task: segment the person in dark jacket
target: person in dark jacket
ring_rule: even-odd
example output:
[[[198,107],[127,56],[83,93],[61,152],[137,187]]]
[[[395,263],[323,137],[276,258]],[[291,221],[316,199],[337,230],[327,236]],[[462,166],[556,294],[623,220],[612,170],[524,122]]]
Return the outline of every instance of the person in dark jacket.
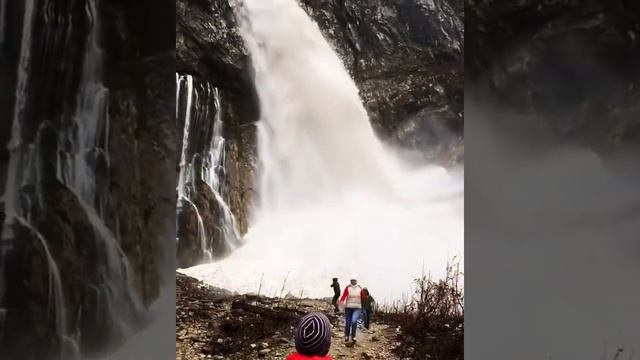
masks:
[[[338,313],[339,312],[339,308],[337,303],[340,296],[340,285],[338,282],[338,278],[333,278],[333,280],[331,286],[332,287],[334,291],[334,295],[332,300],[332,304],[335,308],[335,312]]]
[[[365,329],[370,330],[370,324],[371,314],[372,314],[375,301],[373,297],[370,294],[366,286],[363,290],[364,296],[363,295],[362,305],[364,325]]]

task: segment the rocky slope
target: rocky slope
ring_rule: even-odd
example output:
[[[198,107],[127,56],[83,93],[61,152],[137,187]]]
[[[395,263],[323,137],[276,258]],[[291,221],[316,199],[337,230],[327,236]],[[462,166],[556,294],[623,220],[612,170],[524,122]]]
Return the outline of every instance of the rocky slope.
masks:
[[[369,359],[383,359],[388,360],[401,359],[393,350],[405,340],[395,330],[394,326],[375,322],[372,326],[372,332],[366,334],[360,333],[356,346],[348,347],[343,342],[343,330],[344,318],[333,313],[329,300],[315,300],[290,298],[278,299],[255,296],[235,296],[223,290],[212,288],[192,278],[177,274],[177,284],[176,359],[181,360],[214,359],[268,359],[279,360],[295,350],[293,339],[293,329],[299,318],[310,311],[323,311],[330,319],[333,325],[332,347],[330,353],[334,359],[352,360]]]
[[[563,139],[582,144],[601,151],[611,151],[640,141],[640,42],[640,8],[637,2],[624,0],[608,2],[600,1],[539,1],[467,0],[465,4],[467,43],[465,58],[467,84],[476,86],[476,90],[468,93],[476,98],[491,98],[512,109],[541,118]]]
[[[457,0],[363,1],[339,0],[301,1],[304,9],[316,22],[342,59],[359,88],[373,126],[380,137],[403,148],[423,161],[426,157],[445,162],[463,161],[463,50],[464,39],[462,2]],[[259,106],[254,88],[249,58],[238,31],[234,11],[237,1],[225,0],[178,0],[176,4],[176,64],[178,74],[192,74],[196,79],[209,82],[220,90],[222,116],[225,128],[228,173],[225,180],[229,184],[230,206],[237,219],[241,232],[246,232],[248,213],[254,194],[253,186],[256,154],[256,122],[259,118]],[[186,255],[184,265],[197,263],[201,258]],[[197,248],[191,235],[191,243],[184,248]],[[186,221],[194,223],[192,214]]]

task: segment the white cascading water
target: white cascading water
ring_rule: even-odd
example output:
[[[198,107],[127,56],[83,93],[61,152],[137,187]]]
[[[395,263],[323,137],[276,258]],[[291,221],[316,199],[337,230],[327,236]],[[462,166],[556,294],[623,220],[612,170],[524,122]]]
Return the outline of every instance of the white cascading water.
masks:
[[[61,340],[61,345],[60,360],[73,360],[80,359],[80,350],[77,341],[69,335],[69,330],[66,319],[66,310],[61,276],[57,265],[51,254],[47,243],[42,234],[29,223],[29,221],[18,216],[16,219],[20,224],[31,231],[39,240],[45,254],[47,260],[49,272],[49,305],[53,304],[53,309],[48,310],[53,312],[56,320],[56,333]]]
[[[188,150],[191,127],[191,116],[193,97],[194,92],[193,87],[193,77],[188,75],[186,76],[180,76],[176,73],[176,118],[179,116],[180,110],[179,106],[178,106],[181,94],[182,84],[184,81],[186,83],[187,91],[186,97],[187,97],[184,111],[185,113],[185,117],[183,129],[183,137],[179,168],[179,176],[177,188],[178,198],[181,199],[186,196],[186,189],[187,177],[189,174],[189,167]]]
[[[24,151],[21,139],[21,131],[24,120],[24,114],[26,105],[27,93],[27,87],[29,76],[29,72],[31,65],[31,53],[32,33],[35,11],[35,0],[26,0],[24,4],[24,12],[22,34],[20,53],[18,61],[17,82],[14,107],[11,138],[7,147],[10,152],[10,157],[4,196],[5,220],[2,230],[2,239],[13,238],[13,231],[11,227],[7,225],[13,218],[16,214],[16,201],[23,169],[20,165],[24,163]]]
[[[63,124],[61,129],[57,129],[60,143],[68,143],[72,145],[71,153],[59,152],[57,167],[57,179],[74,193],[93,228],[96,239],[103,250],[98,266],[104,283],[94,287],[100,292],[101,299],[107,303],[110,315],[119,328],[119,332],[127,337],[132,331],[130,325],[146,312],[134,287],[131,267],[118,241],[119,234],[114,234],[104,223],[105,210],[108,194],[96,188],[97,169],[101,164],[109,168],[108,140],[109,136],[108,91],[101,82],[103,53],[99,45],[99,31],[98,0],[89,0],[85,10],[92,27],[88,36],[75,114],[71,124]],[[12,222],[16,221],[35,235],[41,243],[46,256],[50,276],[49,287],[50,294],[49,304],[55,311],[56,331],[62,342],[60,358],[66,360],[79,359],[78,341],[82,334],[76,329],[70,329],[67,323],[67,313],[60,272],[44,237],[31,223],[29,211],[31,204],[23,204],[21,211],[17,205],[19,201],[29,201],[28,197],[20,198],[20,187],[26,184],[35,184],[37,200],[41,201],[38,149],[36,144],[24,144],[22,140],[25,108],[28,93],[27,85],[30,80],[32,31],[34,27],[34,17],[36,13],[35,0],[26,0],[25,5],[14,112],[12,135],[8,147],[11,152],[4,198],[5,216],[2,239],[14,239]],[[115,221],[116,233],[119,224]]]
[[[196,188],[195,184],[196,180],[201,180],[210,187],[216,201],[216,206],[222,211],[222,216],[217,224],[225,244],[232,248],[236,246],[240,238],[233,214],[223,196],[224,191],[222,177],[224,176],[225,166],[224,162],[225,156],[225,140],[222,133],[223,127],[220,108],[220,95],[218,89],[206,82],[202,83],[202,88],[195,86],[193,76],[176,74],[176,118],[183,117],[184,121],[182,130],[183,134],[177,189],[179,211],[184,202],[193,208],[197,218],[198,226],[198,237],[203,255],[202,262],[211,262],[215,256],[211,238],[214,234],[207,234],[200,212],[194,202]],[[194,132],[206,131],[206,127],[198,119],[208,120],[209,107],[206,101],[213,101],[215,106],[215,113],[209,146],[204,154],[197,154],[203,158],[199,169],[195,169],[194,156],[189,150],[190,142],[195,137]],[[184,106],[180,106],[182,97],[185,97]],[[201,179],[195,179],[200,173]]]
[[[14,220],[33,233],[39,241],[47,261],[47,267],[49,279],[48,286],[49,295],[48,300],[49,312],[55,320],[55,331],[61,342],[60,351],[60,359],[79,359],[79,348],[76,340],[71,337],[66,318],[66,309],[60,273],[56,263],[51,254],[47,243],[40,233],[30,224],[29,220],[31,204],[25,204],[27,220],[18,214],[17,204],[19,200],[19,188],[26,183],[34,183],[34,179],[39,176],[38,166],[37,149],[35,145],[22,143],[22,126],[25,120],[24,114],[26,109],[27,89],[31,64],[31,48],[35,11],[35,0],[27,0],[24,4],[24,13],[20,54],[18,62],[17,81],[11,139],[8,145],[10,156],[6,187],[3,198],[4,202],[5,222],[2,227],[2,241],[12,239],[15,235],[11,224]],[[0,263],[4,265],[5,248],[0,256]],[[2,17],[4,19],[6,6],[3,1],[2,10]],[[2,312],[6,316],[6,309]],[[38,191],[38,197],[42,194]],[[0,276],[6,276],[3,272]],[[28,198],[23,198],[28,202]]]
[[[178,207],[179,211],[183,200],[193,208],[197,218],[198,228],[197,236],[201,246],[201,250],[205,261],[211,261],[212,255],[204,226],[203,220],[197,207],[191,200],[188,192],[187,185],[193,177],[193,166],[188,158],[189,141],[192,129],[191,119],[192,117],[192,109],[195,95],[197,101],[197,94],[194,88],[193,81],[193,77],[189,75],[183,76],[176,75],[176,119],[180,114],[180,108],[178,105],[180,100],[182,89],[182,83],[185,83],[186,89],[186,98],[184,114],[183,139],[179,167],[179,174],[177,191],[178,195]]]
[[[254,209],[245,245],[223,261],[184,269],[185,273],[221,287],[241,292],[259,292],[270,296],[290,293],[295,296],[322,297],[331,296],[331,277],[338,277],[344,287],[352,273],[356,273],[361,284],[368,287],[378,302],[399,300],[412,289],[412,280],[424,271],[437,278],[444,275],[447,262],[456,257],[461,263],[463,253],[464,211],[462,171],[450,171],[437,166],[410,166],[403,163],[375,137],[355,84],[317,26],[294,0],[246,0],[238,5],[242,34],[252,59],[261,109],[259,128],[259,200]]]
[[[66,138],[74,147],[74,151],[61,159],[58,169],[58,179],[69,186],[85,204],[95,204],[100,215],[104,215],[105,196],[96,190],[97,175],[96,171],[99,161],[103,161],[108,169],[109,163],[108,139],[109,135],[109,115],[108,108],[109,90],[102,84],[101,79],[103,68],[103,52],[99,44],[99,33],[100,25],[97,13],[97,0],[87,2],[87,16],[90,20],[92,25],[87,41],[87,49],[84,57],[81,82],[76,104],[73,126],[67,127],[65,134]]]
[[[205,163],[205,170],[203,173],[204,180],[213,191],[215,197],[223,216],[220,220],[219,227],[225,242],[232,250],[241,244],[241,238],[235,218],[228,203],[228,199],[224,199],[225,191],[223,187],[223,179],[226,175],[225,150],[226,141],[223,135],[223,125],[220,96],[218,88],[214,88],[216,114],[214,119],[213,134]]]
[[[22,34],[22,45],[18,59],[16,97],[13,115],[11,137],[7,146],[10,156],[4,193],[2,197],[4,208],[5,217],[0,236],[0,281],[4,282],[5,272],[5,258],[10,246],[10,242],[14,237],[13,229],[10,224],[16,216],[16,202],[18,194],[19,182],[23,170],[21,165],[25,156],[24,147],[21,143],[21,126],[24,120],[24,111],[26,103],[26,97],[28,74],[31,64],[31,56],[30,45],[32,41],[32,30],[35,0],[25,0],[24,5],[24,12]],[[6,10],[6,2],[2,1],[0,21],[2,23],[1,36],[4,42]],[[0,308],[1,319],[0,324],[0,335],[4,335],[4,330],[7,313],[7,308]],[[4,289],[0,289],[0,295],[4,295]],[[49,267],[49,274],[54,270]]]
[[[100,267],[106,286],[98,290],[107,302],[110,315],[117,325],[120,332],[128,336],[132,334],[131,324],[147,311],[134,287],[131,266],[120,244],[118,230],[119,224],[116,218],[115,225],[116,234],[104,224],[109,193],[96,187],[97,181],[107,182],[108,172],[98,175],[98,168],[102,166],[109,169],[109,131],[110,121],[108,108],[109,100],[109,90],[102,84],[104,54],[99,42],[101,25],[98,12],[99,0],[87,1],[86,14],[91,23],[91,30],[88,35],[79,90],[76,102],[76,108],[72,126],[65,128],[63,138],[74,146],[73,153],[60,155],[58,166],[58,179],[74,193],[93,228],[95,237],[104,250],[102,261],[105,265]]]

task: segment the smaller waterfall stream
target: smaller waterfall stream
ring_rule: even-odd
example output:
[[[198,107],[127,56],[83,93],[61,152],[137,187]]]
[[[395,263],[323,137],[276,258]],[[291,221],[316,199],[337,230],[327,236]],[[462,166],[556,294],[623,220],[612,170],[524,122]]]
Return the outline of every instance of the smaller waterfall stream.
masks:
[[[61,153],[58,170],[59,180],[74,190],[75,194],[86,204],[95,204],[100,215],[104,216],[105,197],[107,194],[96,189],[96,183],[98,179],[97,171],[109,168],[109,114],[108,110],[109,96],[109,90],[102,84],[101,80],[103,69],[103,51],[99,45],[100,29],[99,16],[97,16],[97,0],[89,1],[86,15],[91,22],[91,31],[87,40],[85,57],[83,63],[82,78],[79,92],[77,96],[75,113],[70,122],[66,124],[62,138],[73,146],[72,152]],[[109,181],[103,177],[109,176],[108,170],[100,173],[100,181]]]
[[[13,230],[9,223],[16,214],[16,200],[19,192],[20,182],[23,170],[21,166],[24,161],[24,156],[21,131],[24,120],[24,115],[27,97],[27,88],[31,63],[31,53],[32,33],[35,10],[35,0],[26,0],[24,4],[25,8],[24,13],[22,33],[22,43],[18,62],[17,81],[11,138],[7,146],[10,152],[10,159],[7,174],[6,186],[4,195],[5,223],[2,228],[2,239],[8,239],[13,238]]]
[[[207,239],[206,232],[204,227],[204,223],[197,207],[191,200],[186,197],[182,197],[181,199],[189,204],[193,209],[196,215],[197,219],[198,227],[198,231],[197,235],[201,245],[201,250],[205,256],[203,260],[206,261],[212,261],[212,255],[211,248]]]
[[[45,63],[58,46],[67,44],[72,31],[80,31],[80,27],[71,29],[72,22],[69,14],[57,14],[52,4],[26,0],[18,66],[11,139],[8,145],[10,156],[4,199],[5,219],[2,229],[3,244],[16,244],[26,240],[16,237],[16,228],[24,228],[35,236],[46,259],[49,276],[48,290],[50,294],[48,305],[55,310],[50,312],[55,319],[56,334],[60,339],[60,360],[80,359],[79,343],[84,343],[81,320],[87,323],[107,312],[111,324],[105,324],[101,334],[103,343],[107,344],[111,335],[120,339],[125,338],[146,321],[146,310],[134,285],[134,274],[128,259],[120,244],[119,224],[108,186],[110,173],[109,144],[109,90],[102,84],[104,55],[100,42],[100,0],[88,0],[84,6],[87,28],[82,64],[77,92],[68,94],[76,100],[62,98],[75,106],[60,106],[61,110],[54,119],[40,118],[36,111],[30,112],[28,102],[39,95],[30,90],[38,87],[33,66],[36,61]],[[41,224],[57,220],[45,217],[48,209],[74,213],[68,221],[81,228],[75,228],[68,243],[47,238],[43,234],[57,237],[40,228]],[[88,253],[95,249],[95,261],[82,276],[84,281],[95,282],[86,284],[62,271],[86,261],[78,249],[69,247],[71,243],[80,244],[88,239],[95,239],[95,248],[86,243]],[[59,208],[45,201],[43,181],[50,183],[48,191],[72,199]],[[96,294],[88,294],[87,298],[95,297],[95,308],[88,311],[78,299],[77,292],[91,290]],[[34,38],[36,18],[42,7],[45,24],[42,39]],[[43,51],[32,54],[33,41],[43,41]],[[26,135],[34,129],[34,124],[38,125],[35,140]],[[61,29],[55,28],[60,19],[66,21],[67,28]],[[63,69],[67,78],[73,78],[71,67]],[[74,294],[65,297],[65,290],[73,289]],[[2,248],[2,257],[6,256],[7,250]],[[79,20],[74,25],[85,24]],[[61,35],[66,41],[59,42]]]
[[[100,45],[100,17],[98,13],[99,0],[87,1],[86,15],[90,22],[91,30],[87,38],[80,87],[77,97],[75,113],[60,131],[60,141],[71,145],[70,151],[60,151],[57,170],[58,179],[72,191],[77,198],[92,227],[96,240],[103,251],[102,263],[98,264],[103,280],[107,286],[107,290],[103,295],[107,300],[108,310],[121,332],[127,336],[133,332],[130,324],[134,322],[146,312],[141,300],[133,285],[133,273],[128,259],[120,245],[120,241],[105,222],[111,220],[113,228],[118,228],[118,219],[107,219],[106,210],[110,201],[108,190],[96,187],[100,183],[109,184],[110,165],[109,154],[109,90],[102,84],[104,53]]]
[[[201,247],[202,257],[201,261],[209,262],[225,253],[227,248],[236,246],[240,239],[234,216],[228,204],[228,193],[225,183],[226,172],[225,167],[225,139],[223,135],[223,122],[221,114],[221,104],[219,90],[206,81],[196,81],[193,76],[176,74],[176,114],[177,126],[182,132],[181,150],[177,188],[178,200],[178,213],[185,211],[182,204],[187,204],[196,214],[198,227],[197,237]],[[204,185],[212,192],[211,206],[215,213],[221,213],[215,218],[214,231],[207,231],[204,223],[202,211],[197,207],[199,183]]]
[[[56,327],[56,333],[62,342],[60,357],[61,360],[74,359],[80,359],[80,350],[77,342],[73,337],[69,335],[69,329],[67,325],[67,321],[66,308],[60,272],[56,263],[50,252],[47,242],[39,231],[32,226],[26,219],[18,216],[16,219],[19,223],[30,231],[40,242],[47,260],[49,276],[49,306],[50,304],[49,314],[53,311]]]

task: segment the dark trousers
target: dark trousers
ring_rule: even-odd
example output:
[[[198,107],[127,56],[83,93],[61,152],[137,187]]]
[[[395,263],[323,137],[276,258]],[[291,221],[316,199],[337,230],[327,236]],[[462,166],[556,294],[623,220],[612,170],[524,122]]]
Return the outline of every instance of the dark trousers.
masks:
[[[335,294],[332,300],[332,304],[334,307],[336,312],[340,311],[339,310],[339,306],[338,308],[337,302],[338,300],[340,295],[339,294]]]
[[[372,309],[363,309],[363,315],[364,327],[368,330],[370,327],[370,320],[372,312]]]

